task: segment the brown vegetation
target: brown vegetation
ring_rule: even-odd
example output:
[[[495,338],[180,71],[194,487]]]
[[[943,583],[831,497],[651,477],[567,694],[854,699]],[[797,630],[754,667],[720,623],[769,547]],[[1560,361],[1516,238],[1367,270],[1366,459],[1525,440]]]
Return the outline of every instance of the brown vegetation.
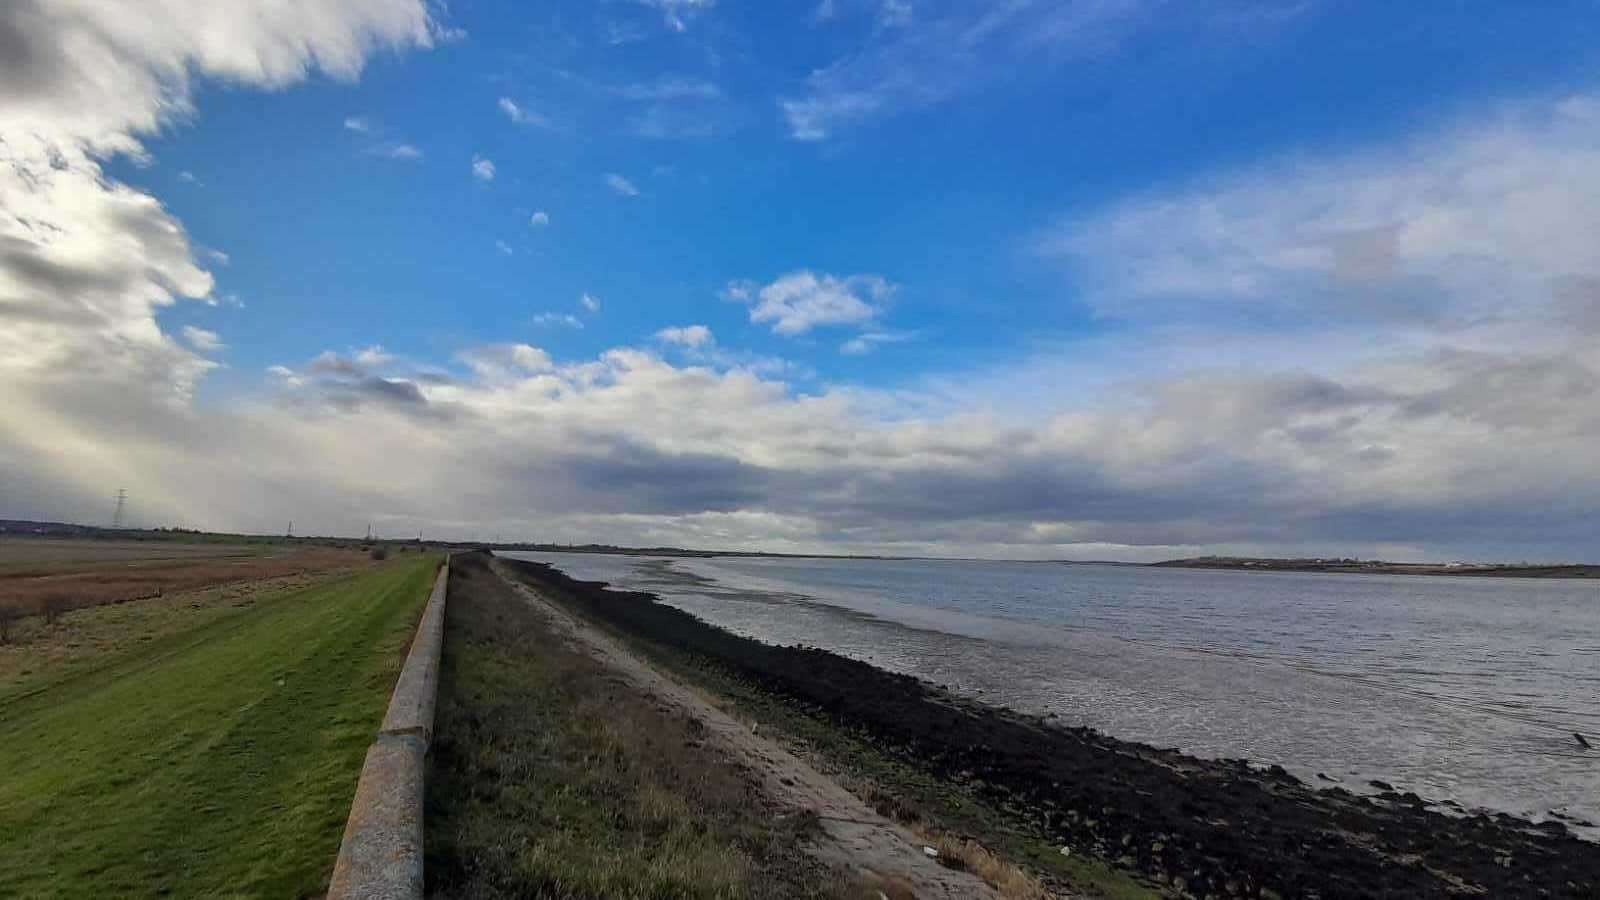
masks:
[[[176,554],[170,546],[151,545],[145,558],[131,557],[126,548],[116,544],[106,545],[103,557],[97,558],[95,542],[85,541],[66,555],[52,542],[7,541],[2,555],[10,564],[0,565],[0,608],[13,616],[39,615],[50,624],[72,610],[131,601],[236,583],[370,566],[367,556],[352,550],[318,547],[253,547],[214,545]],[[32,562],[27,555],[37,542],[40,560]]]
[[[755,898],[814,900],[860,896],[813,861],[799,849],[817,824],[774,807],[762,794],[757,779],[714,747],[701,723],[663,707],[557,633],[474,555],[453,560],[432,765],[427,781],[427,874],[430,896],[587,898],[592,897]]]

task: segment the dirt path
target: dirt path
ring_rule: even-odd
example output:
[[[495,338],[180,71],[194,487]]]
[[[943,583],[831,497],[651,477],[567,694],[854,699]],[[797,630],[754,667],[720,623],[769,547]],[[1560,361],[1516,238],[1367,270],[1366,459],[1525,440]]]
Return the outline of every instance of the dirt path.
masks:
[[[759,734],[714,705],[706,695],[663,674],[605,634],[580,621],[493,562],[496,574],[550,619],[558,629],[626,679],[671,708],[701,722],[709,738],[762,779],[765,792],[776,801],[797,811],[813,811],[819,818],[823,836],[814,849],[818,857],[845,870],[902,882],[919,898],[998,898],[992,888],[971,874],[948,869],[926,855],[921,842],[908,831],[874,811],[860,799],[782,747]]]

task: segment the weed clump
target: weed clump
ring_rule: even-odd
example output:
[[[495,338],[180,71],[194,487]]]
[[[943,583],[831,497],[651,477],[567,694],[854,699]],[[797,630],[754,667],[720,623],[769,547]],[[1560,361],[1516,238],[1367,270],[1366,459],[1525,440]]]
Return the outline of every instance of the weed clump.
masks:
[[[53,593],[42,596],[39,600],[37,606],[38,613],[47,625],[54,625],[60,618],[64,614],[73,607],[70,596],[60,593]]]

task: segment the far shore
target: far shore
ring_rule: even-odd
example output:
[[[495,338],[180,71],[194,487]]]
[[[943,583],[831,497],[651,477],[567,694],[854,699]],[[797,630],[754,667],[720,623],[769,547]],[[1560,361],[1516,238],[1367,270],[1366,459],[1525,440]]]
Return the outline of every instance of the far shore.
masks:
[[[1315,557],[1293,558],[1206,556],[1142,563],[1112,560],[1024,559],[993,559],[977,557],[833,553],[806,553],[721,549],[702,549],[666,546],[638,547],[603,544],[567,544],[523,541],[429,540],[368,535],[364,537],[272,535],[214,532],[176,528],[106,528],[68,523],[0,519],[0,540],[78,539],[82,540],[185,543],[243,543],[267,545],[322,546],[366,549],[374,544],[507,552],[565,553],[683,558],[747,558],[905,561],[910,560],[992,562],[1023,562],[1047,565],[1107,565],[1136,567],[1200,569],[1252,572],[1291,572],[1472,577],[1505,577],[1559,579],[1600,579],[1600,564],[1573,564],[1481,562],[1404,562]]]
[[[1559,564],[1404,563],[1373,560],[1252,558],[1232,557],[1200,557],[1148,564],[1155,567],[1223,570],[1258,572],[1262,571],[1361,574],[1588,579],[1600,577],[1600,564]]]

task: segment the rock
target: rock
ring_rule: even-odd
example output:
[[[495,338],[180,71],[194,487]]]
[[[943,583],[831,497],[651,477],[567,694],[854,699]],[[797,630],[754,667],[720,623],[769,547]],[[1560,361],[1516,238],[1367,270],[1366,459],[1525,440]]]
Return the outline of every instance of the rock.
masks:
[[[1072,853],[1071,847],[1066,845],[1060,846],[1060,854],[1065,857],[1070,857]]]

